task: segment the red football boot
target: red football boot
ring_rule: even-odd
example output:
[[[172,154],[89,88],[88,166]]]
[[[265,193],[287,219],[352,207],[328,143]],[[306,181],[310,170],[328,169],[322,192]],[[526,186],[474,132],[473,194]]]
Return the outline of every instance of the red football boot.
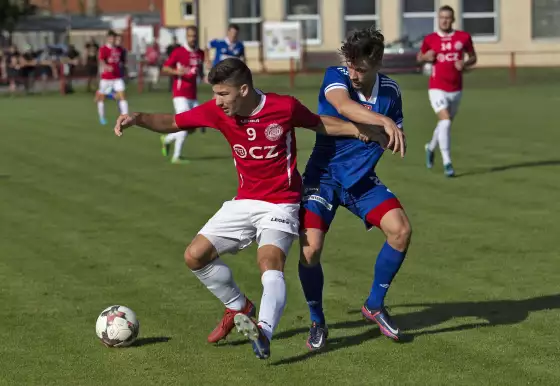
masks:
[[[242,313],[251,317],[255,317],[256,311],[255,307],[250,300],[246,298],[246,303],[244,308],[239,311],[226,308],[222,319],[215,329],[209,334],[208,339],[208,343],[215,343],[227,337],[227,336],[231,331],[234,327],[234,319],[235,315]]]

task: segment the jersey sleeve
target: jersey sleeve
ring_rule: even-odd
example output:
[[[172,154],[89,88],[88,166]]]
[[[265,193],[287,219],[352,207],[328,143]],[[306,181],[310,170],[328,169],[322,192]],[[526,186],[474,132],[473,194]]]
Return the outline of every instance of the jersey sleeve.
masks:
[[[318,105],[318,114],[321,115],[335,117],[344,120],[348,120],[347,118],[338,113],[335,107],[327,100],[326,95],[329,91],[336,89],[341,89],[349,91],[349,79],[347,75],[347,70],[343,67],[331,67],[326,70],[321,88],[319,92]]]
[[[173,50],[169,56],[166,60],[163,65],[163,67],[168,67],[175,68],[177,63],[177,53],[176,55],[177,50]]]
[[[195,129],[201,127],[208,127],[220,130],[219,125],[219,117],[217,114],[214,100],[210,100],[192,109],[175,115],[175,122],[178,128],[186,130],[191,129]]]
[[[213,49],[217,48],[218,44],[218,40],[217,39],[213,39],[209,41],[208,46],[209,49]]]
[[[429,36],[426,36],[423,40],[420,51],[421,51],[422,55],[431,49],[430,47],[429,40]]]
[[[291,122],[293,127],[313,128],[320,125],[321,121],[320,117],[316,114],[312,112],[294,97],[290,97],[291,102],[292,106],[291,113]]]
[[[103,62],[105,62],[108,57],[107,52],[107,51],[103,46],[99,51],[99,60]]]
[[[348,79],[345,73],[347,70],[343,67],[331,67],[326,70],[324,77],[323,82],[321,89],[321,93],[325,94],[332,90],[336,89],[340,89],[349,90]]]
[[[474,46],[471,35],[469,33],[467,36],[467,39],[465,43],[464,50],[467,54],[471,54],[474,53]]]

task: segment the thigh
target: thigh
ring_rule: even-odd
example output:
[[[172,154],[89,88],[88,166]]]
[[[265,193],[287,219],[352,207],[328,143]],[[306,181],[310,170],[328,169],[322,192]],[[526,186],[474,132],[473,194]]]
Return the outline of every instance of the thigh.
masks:
[[[219,254],[228,253],[234,253],[249,246],[256,237],[256,229],[251,221],[250,212],[250,207],[242,200],[232,200],[224,203],[222,207],[204,226],[198,233],[202,235],[212,242]]]
[[[449,102],[447,98],[446,94],[443,90],[435,89],[428,89],[430,103],[435,113],[437,114],[444,110],[449,108]]]
[[[349,189],[344,191],[343,200],[343,205],[351,212],[362,220],[368,230],[374,226],[380,227],[381,221],[385,214],[393,209],[402,207],[398,199],[379,179],[373,170]]]
[[[187,98],[183,97],[174,97],[173,99],[173,103],[176,114],[180,114],[181,113],[189,110]]]
[[[330,176],[326,171],[319,169],[314,169],[308,165],[304,177],[304,192],[302,200],[302,209],[300,213],[301,229],[318,229],[324,232],[327,232],[334,218],[337,209],[340,204],[340,198],[341,188]]]
[[[460,104],[462,97],[462,93],[463,92],[459,91],[457,92],[447,93],[447,98],[449,105],[449,113],[452,119],[455,115],[456,115],[459,109]]]

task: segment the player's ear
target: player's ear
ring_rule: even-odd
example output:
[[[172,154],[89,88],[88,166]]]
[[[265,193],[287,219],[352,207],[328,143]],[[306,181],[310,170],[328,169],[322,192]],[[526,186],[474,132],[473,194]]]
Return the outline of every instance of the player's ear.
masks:
[[[240,86],[240,94],[242,97],[246,97],[249,93],[249,86],[246,84],[244,84]]]

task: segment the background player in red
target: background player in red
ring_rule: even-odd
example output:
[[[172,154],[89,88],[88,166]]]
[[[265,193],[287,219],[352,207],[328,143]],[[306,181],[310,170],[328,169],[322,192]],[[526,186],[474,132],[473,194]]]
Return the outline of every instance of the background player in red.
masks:
[[[187,28],[187,45],[178,47],[174,50],[164,64],[163,71],[173,76],[173,83],[172,87],[173,101],[175,112],[177,114],[190,110],[198,105],[197,96],[197,90],[198,84],[203,76],[204,52],[198,48],[198,31],[196,26],[191,26]],[[179,132],[161,136],[162,148],[163,155],[167,157],[170,144],[174,142],[174,149],[171,163],[183,163],[187,161],[181,158],[182,147],[188,133],[187,131],[179,131]]]
[[[99,62],[102,69],[101,77],[98,90],[96,94],[96,99],[100,123],[104,125],[106,124],[104,104],[105,97],[115,92],[115,97],[118,102],[120,112],[123,114],[128,114],[128,104],[125,95],[125,84],[123,79],[122,66],[123,51],[122,47],[117,46],[115,42],[117,35],[114,31],[108,31],[106,44],[99,49]]]
[[[429,97],[431,105],[438,118],[438,122],[431,141],[425,145],[426,157],[426,167],[433,168],[434,152],[438,144],[441,152],[445,175],[452,178],[455,174],[450,153],[450,131],[452,121],[458,110],[462,94],[462,73],[474,65],[477,59],[471,36],[466,32],[452,29],[455,20],[453,7],[443,6],[438,10],[438,31],[430,34],[425,37],[418,56],[418,61],[432,63],[432,70],[429,82]]]
[[[283,271],[286,257],[294,239],[298,237],[302,180],[297,168],[295,127],[304,127],[329,135],[346,135],[360,138],[361,130],[373,140],[377,136],[367,128],[358,128],[355,124],[330,117],[320,117],[312,113],[295,98],[271,93],[263,93],[253,87],[252,76],[248,67],[239,59],[230,58],[222,61],[212,68],[208,76],[215,98],[195,108],[177,115],[136,113],[119,117],[114,130],[119,137],[125,128],[136,125],[161,133],[166,133],[205,126],[220,130],[230,144],[238,175],[238,192],[234,200],[226,202],[222,207],[207,223],[186,249],[184,256],[187,265],[199,279],[227,307],[222,320],[208,338],[209,342],[216,342],[226,337],[235,326],[252,341],[255,354],[262,360],[270,355],[270,340],[286,304],[286,288]],[[258,242],[257,259],[262,275],[263,294],[257,324],[249,317],[255,313],[253,305],[239,289],[233,279],[231,269],[218,257],[225,253],[234,253],[254,242]]]

